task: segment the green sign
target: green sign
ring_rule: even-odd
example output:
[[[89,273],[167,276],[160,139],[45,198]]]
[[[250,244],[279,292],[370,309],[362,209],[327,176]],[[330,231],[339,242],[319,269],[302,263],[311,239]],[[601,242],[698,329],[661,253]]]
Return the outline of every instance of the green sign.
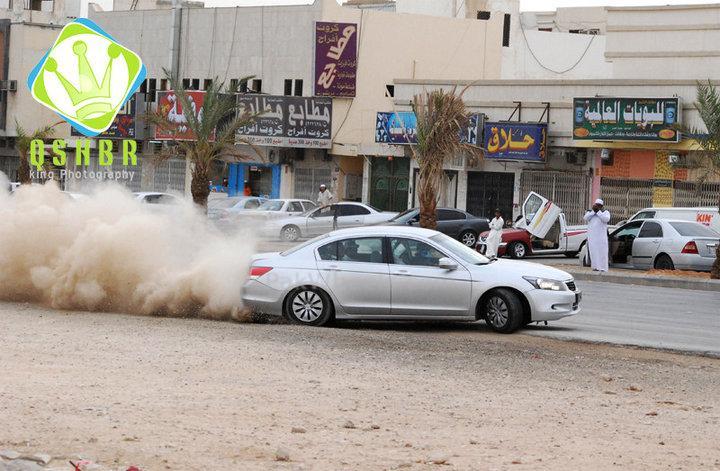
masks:
[[[573,140],[636,141],[646,141],[679,142],[679,134],[675,127],[679,120],[680,106],[678,98],[574,98],[573,105],[574,112],[573,129]]]

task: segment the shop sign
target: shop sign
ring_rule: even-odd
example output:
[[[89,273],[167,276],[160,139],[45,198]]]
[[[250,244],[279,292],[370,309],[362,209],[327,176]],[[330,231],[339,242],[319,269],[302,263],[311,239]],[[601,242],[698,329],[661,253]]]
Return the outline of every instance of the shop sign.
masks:
[[[376,118],[375,142],[379,143],[405,145],[417,143],[417,118],[413,111],[399,111],[397,112],[378,112]],[[468,126],[466,130],[460,134],[460,142],[467,143],[473,145],[478,145],[478,140],[479,133],[482,128],[483,119],[483,115],[479,114],[470,115]]]
[[[547,154],[547,123],[495,122],[487,122],[484,126],[484,147],[486,159],[538,162],[544,162]]]
[[[356,97],[357,62],[357,39],[358,27],[356,23],[315,22],[315,81],[314,92],[315,96]]]

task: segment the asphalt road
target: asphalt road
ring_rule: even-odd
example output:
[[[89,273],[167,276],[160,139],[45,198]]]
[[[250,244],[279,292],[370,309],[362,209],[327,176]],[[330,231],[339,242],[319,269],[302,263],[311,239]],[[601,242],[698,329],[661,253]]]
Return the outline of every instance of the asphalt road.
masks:
[[[551,323],[547,326],[531,326],[525,332],[530,334],[556,338],[631,345],[709,354],[720,357],[720,292],[713,292],[596,282],[579,282],[578,286],[583,292],[583,310],[579,315]]]

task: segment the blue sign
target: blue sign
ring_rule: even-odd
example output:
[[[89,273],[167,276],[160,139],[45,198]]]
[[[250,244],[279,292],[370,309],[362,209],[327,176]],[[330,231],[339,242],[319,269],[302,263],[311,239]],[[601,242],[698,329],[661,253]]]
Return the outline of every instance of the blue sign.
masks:
[[[545,162],[547,150],[547,123],[539,123],[497,122],[487,122],[484,126],[484,147],[486,159],[501,160],[511,160],[537,162]]]
[[[398,112],[377,112],[375,142],[380,143],[405,145],[417,143],[417,118],[413,112],[403,111]],[[470,121],[467,130],[460,135],[460,142],[477,145],[479,140],[478,137],[482,121],[481,115],[476,114],[470,116]]]

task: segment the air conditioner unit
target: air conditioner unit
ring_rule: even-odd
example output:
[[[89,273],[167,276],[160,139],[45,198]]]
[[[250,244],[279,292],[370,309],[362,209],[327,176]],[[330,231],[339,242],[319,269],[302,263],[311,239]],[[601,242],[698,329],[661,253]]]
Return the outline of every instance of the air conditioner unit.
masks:
[[[567,164],[580,165],[585,165],[587,162],[587,154],[583,151],[567,151],[565,154]]]
[[[17,90],[17,81],[15,80],[9,80],[7,90],[10,92],[16,92]]]
[[[148,141],[148,151],[152,154],[158,154],[162,152],[163,146],[163,142],[161,141]]]

